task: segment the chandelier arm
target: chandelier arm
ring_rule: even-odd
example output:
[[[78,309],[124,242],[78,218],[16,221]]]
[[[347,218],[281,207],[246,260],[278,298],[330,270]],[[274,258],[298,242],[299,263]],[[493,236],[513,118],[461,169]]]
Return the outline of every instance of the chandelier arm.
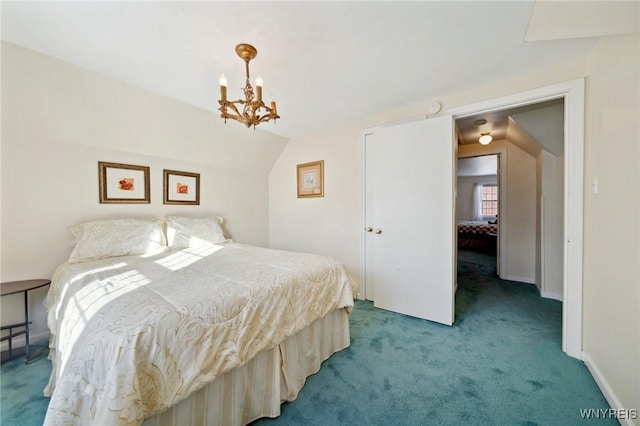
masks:
[[[220,110],[225,116],[225,118],[232,118],[232,116],[228,115],[227,108],[231,108],[235,113],[236,115],[240,115],[239,111],[235,104],[237,102],[244,102],[242,101],[236,101],[230,102],[232,101],[228,101],[221,105]]]
[[[256,116],[258,122],[266,122],[272,119],[275,120],[278,118],[281,118],[278,116],[273,114],[272,111],[269,111],[268,113],[261,116]]]
[[[254,122],[258,123],[267,121],[271,119],[281,118],[276,114],[274,114],[273,109],[265,105],[264,102],[258,101],[249,102],[242,100],[237,100],[235,101],[220,101],[221,105],[219,110],[223,113],[222,117],[234,119],[241,122],[250,123]],[[262,109],[266,110],[264,114],[260,115],[260,110]],[[241,112],[237,105],[242,105],[242,110]],[[232,114],[229,110],[233,110]]]

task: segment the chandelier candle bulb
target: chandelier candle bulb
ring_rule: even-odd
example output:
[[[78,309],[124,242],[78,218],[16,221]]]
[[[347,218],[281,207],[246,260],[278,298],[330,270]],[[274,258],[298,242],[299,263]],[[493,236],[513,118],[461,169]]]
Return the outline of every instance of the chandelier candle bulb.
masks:
[[[219,78],[221,102],[222,100],[223,102],[227,100],[227,81],[224,75],[224,74]]]
[[[257,100],[258,102],[262,102],[262,92],[263,80],[261,76],[259,76],[257,77],[255,82],[256,86]]]

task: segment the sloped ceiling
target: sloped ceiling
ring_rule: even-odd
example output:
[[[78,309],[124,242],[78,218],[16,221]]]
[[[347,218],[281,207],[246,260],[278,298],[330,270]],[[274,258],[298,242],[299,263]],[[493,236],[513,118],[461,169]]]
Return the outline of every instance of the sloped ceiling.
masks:
[[[640,2],[636,1],[536,1],[524,41],[558,40],[565,39],[607,36],[636,33],[640,32]]]
[[[104,74],[162,95],[217,113],[219,91],[218,78],[224,72],[229,82],[229,98],[240,97],[244,79],[244,64],[233,51],[238,43],[251,43],[258,49],[258,56],[251,63],[252,77],[263,76],[265,101],[276,100],[281,118],[276,124],[266,123],[261,128],[286,137],[296,137],[352,119],[382,112],[388,109],[488,83],[521,73],[546,68],[555,63],[585,56],[596,41],[592,38],[525,42],[525,35],[535,27],[544,27],[547,18],[533,16],[535,3],[531,0],[513,2],[455,1],[395,2],[240,2],[2,2],[2,39]]]
[[[510,115],[511,119],[521,127],[537,141],[541,144],[542,148],[555,156],[559,156],[563,154],[564,150],[564,104],[562,100],[557,100],[543,104],[538,108],[533,108],[529,111],[515,112]]]

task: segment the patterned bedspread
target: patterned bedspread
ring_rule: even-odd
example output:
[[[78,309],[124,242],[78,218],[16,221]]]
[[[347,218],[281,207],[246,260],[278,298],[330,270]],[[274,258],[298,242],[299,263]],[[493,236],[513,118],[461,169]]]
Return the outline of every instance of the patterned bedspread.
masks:
[[[468,221],[460,221],[458,224],[458,234],[461,236],[480,236],[484,235],[497,234],[497,224],[490,224],[486,221],[482,222]]]
[[[45,421],[46,425],[61,424],[134,425],[174,404],[226,372],[245,363],[261,351],[273,347],[331,311],[343,307],[350,309],[357,286],[340,263],[329,257],[267,249],[232,243],[201,248],[169,252],[150,257],[128,256],[91,262],[61,265],[54,275],[47,299],[48,321],[51,332],[50,351],[53,367],[50,382],[45,391],[51,398]]]

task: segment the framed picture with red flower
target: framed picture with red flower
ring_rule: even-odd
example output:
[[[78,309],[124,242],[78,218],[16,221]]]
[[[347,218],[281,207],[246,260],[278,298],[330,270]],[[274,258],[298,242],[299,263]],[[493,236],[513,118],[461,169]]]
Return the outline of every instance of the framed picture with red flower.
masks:
[[[121,203],[128,204],[133,203],[150,204],[150,181],[149,177],[150,171],[149,167],[145,166],[131,165],[118,163],[102,162],[98,162],[99,174],[99,197],[100,203]]]
[[[163,187],[164,197],[163,204],[175,204],[200,205],[200,174],[164,169]]]

